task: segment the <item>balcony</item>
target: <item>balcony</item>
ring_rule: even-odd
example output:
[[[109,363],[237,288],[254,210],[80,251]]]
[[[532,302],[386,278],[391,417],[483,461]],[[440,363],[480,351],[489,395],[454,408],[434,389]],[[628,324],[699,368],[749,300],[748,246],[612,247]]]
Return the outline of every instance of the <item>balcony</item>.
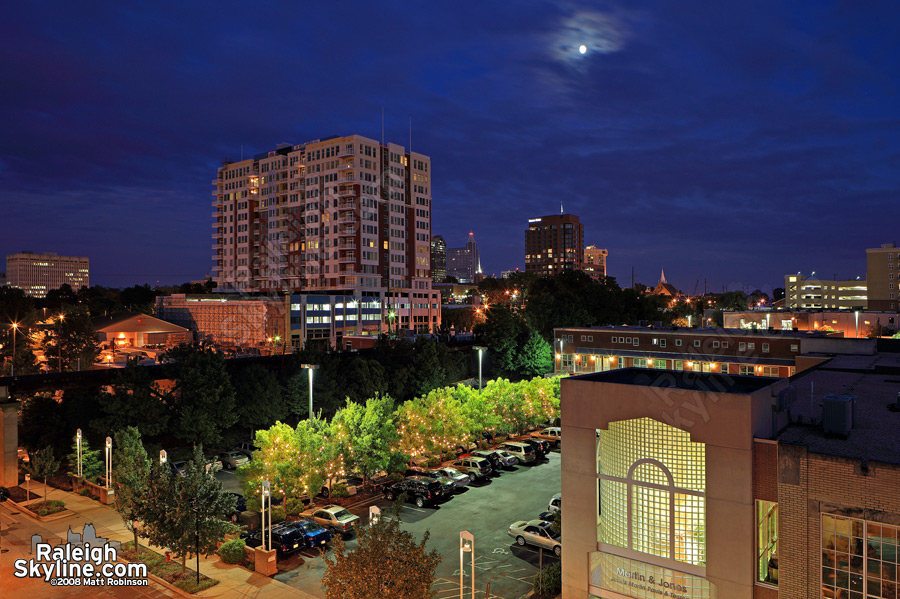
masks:
[[[354,186],[341,186],[339,188],[338,195],[343,198],[350,197],[354,198],[359,196],[358,189]]]
[[[340,249],[344,249],[353,250],[357,249],[357,245],[355,241],[350,242],[348,241],[341,241],[343,242],[339,242],[338,248]]]
[[[345,149],[339,152],[339,157],[342,158],[351,158],[355,157],[356,154],[355,149]]]

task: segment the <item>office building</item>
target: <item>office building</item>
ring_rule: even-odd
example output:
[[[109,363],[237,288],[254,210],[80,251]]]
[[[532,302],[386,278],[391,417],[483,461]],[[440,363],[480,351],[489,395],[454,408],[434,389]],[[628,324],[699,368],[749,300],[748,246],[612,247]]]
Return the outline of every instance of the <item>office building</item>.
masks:
[[[870,310],[854,311],[795,310],[788,311],[751,310],[747,311],[723,312],[724,327],[728,329],[745,329],[785,331],[819,331],[851,338],[887,336],[897,333],[900,317],[896,312],[878,312]]]
[[[895,243],[889,243],[877,248],[866,250],[867,268],[868,308],[877,311],[888,311],[895,312],[900,311],[900,291],[897,287],[900,282],[900,254]]]
[[[896,390],[884,382],[885,371],[896,366],[897,353],[831,356],[789,380],[707,373],[689,375],[634,368],[570,377],[561,381],[561,428],[567,447],[561,455],[562,503],[562,599],[778,599],[880,599],[897,597],[900,530],[900,454],[896,444],[897,418],[885,406],[894,403]]]
[[[478,275],[482,273],[479,253],[474,235],[474,233],[470,232],[464,248],[447,248],[447,275],[454,277],[461,283],[467,284],[477,282]]]
[[[22,289],[27,295],[36,298],[45,298],[48,291],[56,289],[67,283],[76,292],[82,287],[89,287],[89,258],[83,257],[60,256],[54,253],[46,253],[36,254],[32,252],[23,252],[17,254],[7,255],[6,260],[6,265],[8,285]]]
[[[583,226],[576,215],[561,214],[529,219],[529,225],[525,233],[525,262],[526,272],[534,272],[544,276],[552,276],[564,270],[582,270],[584,257],[584,235]]]
[[[790,310],[807,309],[865,310],[867,306],[867,281],[861,280],[827,280],[815,277],[813,272],[811,277],[798,273],[785,276],[785,308]]]
[[[607,264],[608,250],[599,248],[594,245],[589,245],[584,249],[583,270],[593,279],[598,280],[607,277]]]
[[[447,278],[447,248],[444,239],[441,235],[433,235],[431,239],[431,265],[432,279],[434,283],[441,283]]]
[[[168,296],[156,296],[156,314],[158,318],[185,328],[192,332],[196,340],[217,345],[222,348],[241,348],[264,352],[271,349],[272,342],[276,337],[283,340],[288,338],[287,297],[277,295],[252,297],[235,294],[206,294],[202,295],[175,294]]]

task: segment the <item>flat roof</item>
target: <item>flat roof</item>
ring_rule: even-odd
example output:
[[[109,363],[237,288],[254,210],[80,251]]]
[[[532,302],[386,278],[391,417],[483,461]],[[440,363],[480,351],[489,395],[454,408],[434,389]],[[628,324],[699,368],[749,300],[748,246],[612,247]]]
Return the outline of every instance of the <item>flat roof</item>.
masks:
[[[806,446],[809,452],[855,459],[864,459],[900,465],[900,412],[891,412],[887,405],[898,401],[900,390],[900,353],[882,353],[871,356],[837,356],[821,366],[799,373],[791,379],[797,391],[797,399],[790,407],[791,422],[779,437],[779,443]],[[855,419],[848,438],[825,436],[822,425],[822,397],[831,394],[856,396]]]
[[[713,373],[687,372],[641,368],[625,368],[570,377],[562,380],[610,383],[626,385],[643,386],[746,395],[767,387],[783,379],[767,377],[734,375]]]
[[[676,334],[710,336],[746,336],[792,338],[828,338],[825,331],[790,331],[777,329],[769,330],[756,330],[736,328],[699,328],[677,327],[640,327],[624,325],[607,325],[605,326],[570,327],[555,327],[553,331],[609,331],[626,333],[663,334]]]
[[[658,348],[653,350],[623,350],[615,348],[597,348],[577,347],[574,353],[580,355],[588,355],[626,357],[679,360],[688,362],[735,363],[742,363],[758,365],[772,365],[795,366],[795,360],[789,359],[770,358],[766,356],[751,355],[745,356],[722,354],[702,354],[696,353],[670,352]]]

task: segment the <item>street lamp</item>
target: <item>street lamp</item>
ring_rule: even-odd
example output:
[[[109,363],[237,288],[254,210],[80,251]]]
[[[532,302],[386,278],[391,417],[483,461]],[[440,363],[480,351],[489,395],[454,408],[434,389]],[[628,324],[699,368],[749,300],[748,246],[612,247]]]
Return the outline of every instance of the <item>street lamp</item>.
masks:
[[[82,476],[82,431],[79,427],[76,432],[77,458],[77,474],[80,479]]]
[[[369,526],[373,526],[378,523],[381,518],[381,511],[379,507],[372,505],[369,509]]]
[[[108,436],[106,439],[105,449],[106,459],[106,487],[108,491],[110,487],[112,460],[112,438]]]
[[[854,311],[855,317],[856,338],[859,338],[859,323],[858,325],[859,319],[859,315],[860,313],[858,310]]]
[[[59,361],[59,372],[62,373],[61,350],[61,326],[64,319],[64,314],[60,314],[59,316],[57,336],[57,341]]]
[[[482,357],[483,353],[488,348],[481,346],[475,346],[472,348],[478,351],[479,376],[479,390],[483,389],[482,388]]]
[[[271,488],[269,480],[264,480],[262,484],[261,520],[262,536],[264,550],[269,551],[271,550]],[[266,507],[268,503],[268,520],[269,524],[268,543],[266,545]]]
[[[472,553],[471,560],[471,599],[475,599],[475,579],[474,535],[468,531],[460,531],[460,538],[460,599],[463,599],[464,585],[463,587],[464,555],[467,552]]]
[[[167,461],[167,453],[164,449],[159,451],[159,462],[161,466],[165,464]]]
[[[13,332],[13,349],[11,367],[11,376],[14,377],[15,375],[14,366],[15,368],[16,346],[16,340],[18,328],[19,324],[17,322],[13,322],[11,325]]]
[[[309,364],[301,364],[300,369],[308,369],[309,389],[309,417],[311,420],[313,413],[313,371],[319,368],[319,365]]]

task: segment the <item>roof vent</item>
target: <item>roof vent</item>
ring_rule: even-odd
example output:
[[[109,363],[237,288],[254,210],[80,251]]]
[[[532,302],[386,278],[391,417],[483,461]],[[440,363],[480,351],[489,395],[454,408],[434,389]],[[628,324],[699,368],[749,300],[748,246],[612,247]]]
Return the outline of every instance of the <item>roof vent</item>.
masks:
[[[847,438],[853,426],[853,422],[855,414],[855,409],[856,397],[848,395],[838,395],[832,394],[826,395],[823,399],[823,427],[825,435],[833,435]]]

